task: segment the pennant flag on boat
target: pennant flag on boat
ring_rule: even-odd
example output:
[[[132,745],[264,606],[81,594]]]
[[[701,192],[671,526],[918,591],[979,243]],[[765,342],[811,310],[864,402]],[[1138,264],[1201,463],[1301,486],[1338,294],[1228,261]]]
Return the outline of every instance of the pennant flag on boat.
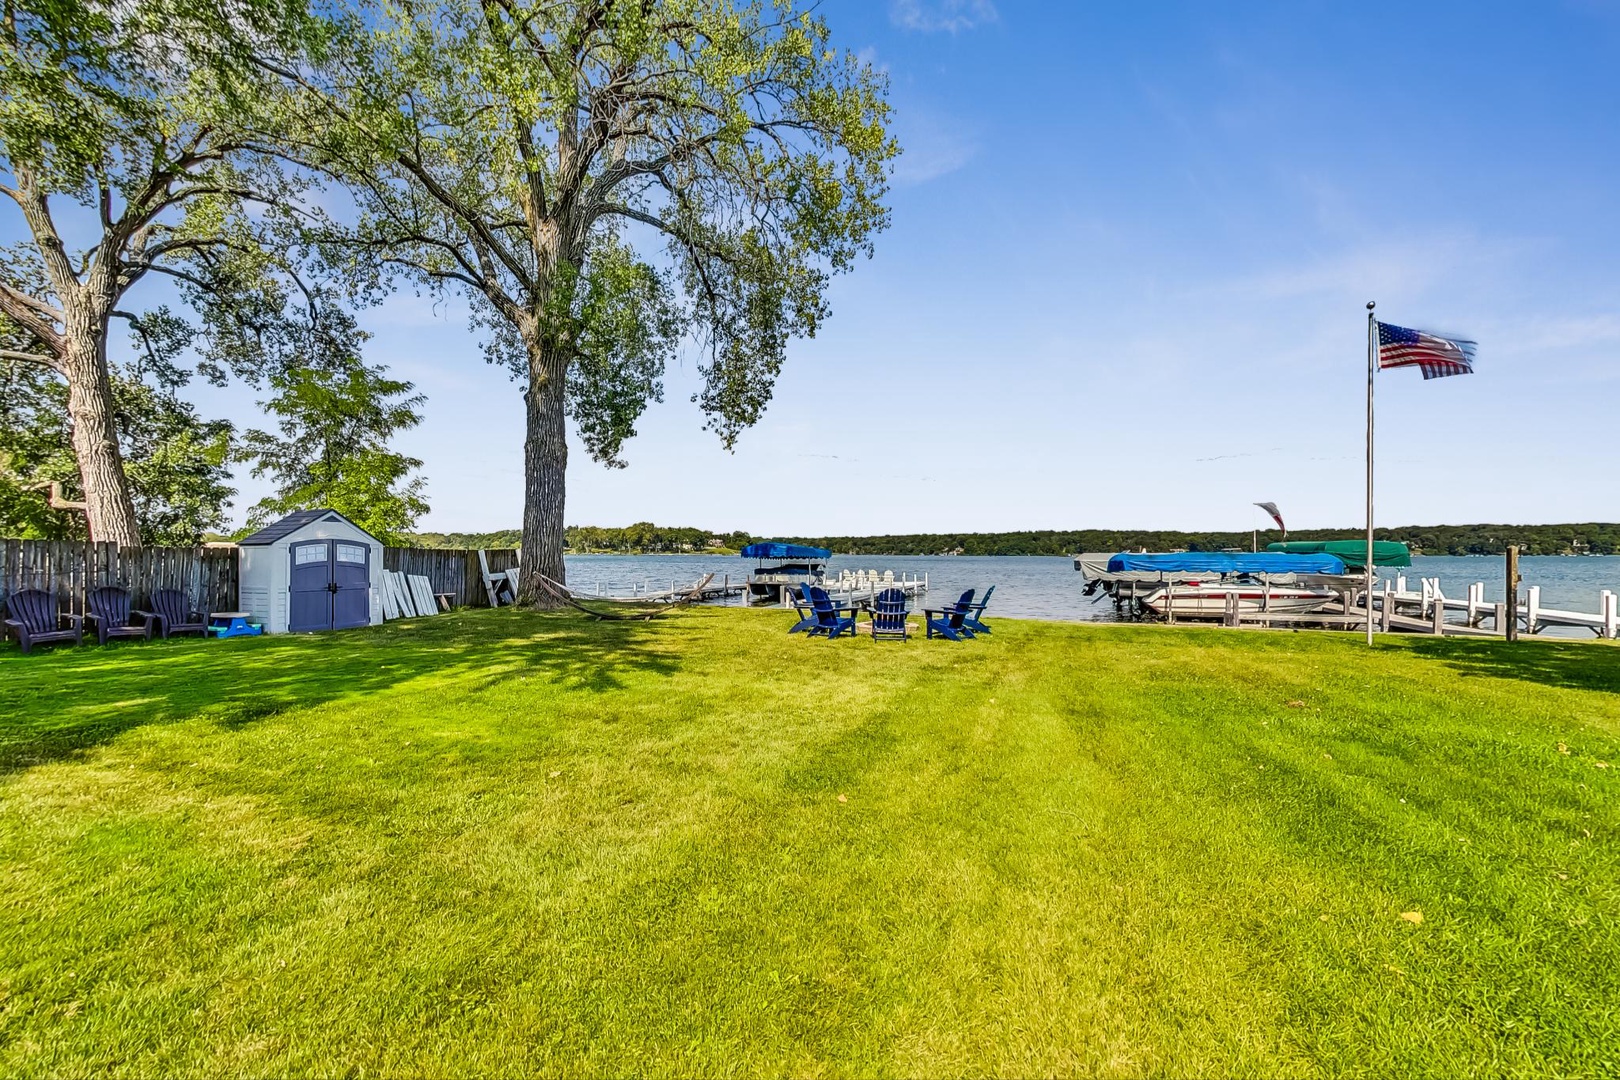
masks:
[[[1472,373],[1477,343],[1470,340],[1451,338],[1378,322],[1378,364],[1381,369],[1418,365],[1425,379]]]
[[[1255,505],[1268,513],[1277,524],[1286,537],[1286,526],[1277,505],[1273,502],[1256,502]]]

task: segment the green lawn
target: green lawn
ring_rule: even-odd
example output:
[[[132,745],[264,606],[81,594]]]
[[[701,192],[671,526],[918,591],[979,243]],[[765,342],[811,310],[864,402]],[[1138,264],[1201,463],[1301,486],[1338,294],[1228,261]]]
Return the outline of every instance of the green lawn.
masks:
[[[781,612],[691,611],[646,624],[479,611],[321,637],[139,644],[0,657],[0,1074],[1046,1075],[1617,1075],[1620,1061],[1620,649],[1600,643],[1386,640],[1370,652],[1352,636],[997,622],[994,637],[964,644],[789,639]]]

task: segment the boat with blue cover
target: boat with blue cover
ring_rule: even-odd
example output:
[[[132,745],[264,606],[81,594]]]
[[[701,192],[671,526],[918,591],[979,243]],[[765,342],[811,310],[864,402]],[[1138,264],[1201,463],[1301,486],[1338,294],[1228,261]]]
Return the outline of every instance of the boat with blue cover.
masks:
[[[1078,556],[1075,566],[1087,575],[1087,593],[1102,590],[1120,605],[1153,615],[1174,618],[1222,618],[1233,601],[1240,610],[1308,615],[1338,600],[1343,590],[1354,585],[1341,558],[1325,552],[1199,552],[1141,553]]]
[[[831,556],[829,549],[778,541],[767,541],[747,545],[738,553],[743,557],[757,560],[757,566],[748,579],[749,599],[759,602],[783,603],[787,590],[796,590],[804,584],[821,585],[825,577],[827,563]]]

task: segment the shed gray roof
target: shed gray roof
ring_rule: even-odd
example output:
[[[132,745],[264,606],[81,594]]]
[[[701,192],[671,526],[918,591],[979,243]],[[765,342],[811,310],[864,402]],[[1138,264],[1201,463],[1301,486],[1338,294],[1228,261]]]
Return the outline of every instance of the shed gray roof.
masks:
[[[263,546],[270,545],[310,523],[330,517],[344,521],[368,536],[371,534],[337,511],[326,508],[294,512],[248,535],[237,542],[239,546]]]

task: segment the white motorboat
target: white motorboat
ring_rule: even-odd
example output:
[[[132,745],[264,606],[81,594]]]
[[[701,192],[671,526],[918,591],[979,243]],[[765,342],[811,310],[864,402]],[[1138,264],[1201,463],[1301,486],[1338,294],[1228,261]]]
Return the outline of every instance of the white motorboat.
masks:
[[[1226,613],[1229,600],[1234,597],[1241,611],[1299,615],[1318,611],[1339,599],[1346,583],[1344,563],[1336,556],[1325,554],[1214,552],[1096,554],[1078,555],[1076,565],[1087,577],[1087,594],[1103,589],[1122,608],[1163,617],[1193,619],[1221,619]]]
[[[1218,619],[1224,617],[1230,597],[1235,596],[1240,610],[1247,612],[1265,611],[1280,614],[1306,614],[1320,610],[1336,599],[1338,594],[1326,588],[1303,585],[1280,585],[1251,581],[1168,583],[1138,596],[1138,603],[1159,615],[1170,615],[1176,618],[1197,618]]]

